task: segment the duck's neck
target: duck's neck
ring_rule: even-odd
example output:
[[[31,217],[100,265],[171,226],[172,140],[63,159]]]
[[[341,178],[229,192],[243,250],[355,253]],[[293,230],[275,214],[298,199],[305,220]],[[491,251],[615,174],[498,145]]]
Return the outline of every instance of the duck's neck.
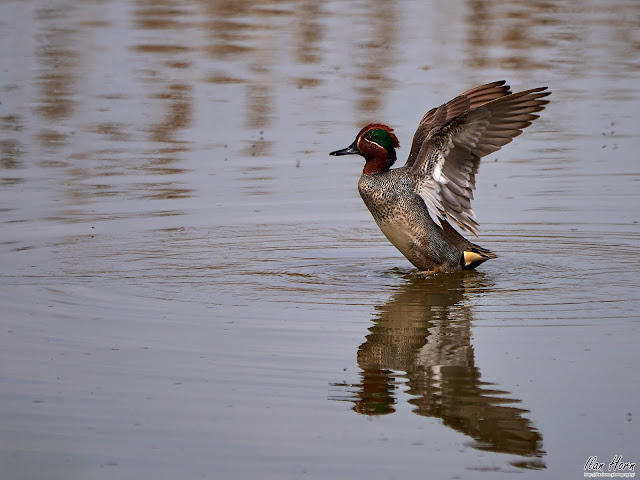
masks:
[[[366,162],[363,171],[364,174],[374,174],[382,172],[389,170],[388,164],[389,166],[388,155],[385,149],[384,154],[380,154],[373,157],[366,158]]]
[[[393,159],[391,159],[388,151],[382,146],[376,143],[364,141],[357,143],[360,150],[366,161],[363,171],[364,174],[375,174],[389,170],[389,168],[393,163]]]

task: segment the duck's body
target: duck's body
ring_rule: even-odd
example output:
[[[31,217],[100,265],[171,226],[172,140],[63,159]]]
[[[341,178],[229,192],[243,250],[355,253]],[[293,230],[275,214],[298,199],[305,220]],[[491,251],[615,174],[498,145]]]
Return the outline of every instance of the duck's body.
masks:
[[[383,124],[371,124],[362,129],[351,146],[330,154],[335,155],[359,154],[365,157],[366,163],[358,184],[360,194],[376,222],[389,241],[415,266],[423,273],[451,272],[473,268],[487,260],[496,257],[492,252],[468,241],[451,226],[450,221],[463,229],[475,234],[477,225],[470,202],[481,157],[497,150],[516,136],[538,116],[531,114],[543,109],[547,101],[539,99],[549,94],[544,87],[512,95],[502,81],[477,87],[425,115],[415,135],[410,155],[404,168],[390,169],[396,158],[394,149],[399,146],[392,129]]]
[[[435,224],[430,215],[424,201],[413,189],[413,181],[409,169],[403,167],[376,174],[362,174],[358,183],[358,190],[364,202],[381,230],[389,241],[416,267],[422,272],[430,274],[442,271],[450,272],[473,268],[489,258],[496,258],[493,253],[469,242],[446,222],[441,220],[442,228]]]

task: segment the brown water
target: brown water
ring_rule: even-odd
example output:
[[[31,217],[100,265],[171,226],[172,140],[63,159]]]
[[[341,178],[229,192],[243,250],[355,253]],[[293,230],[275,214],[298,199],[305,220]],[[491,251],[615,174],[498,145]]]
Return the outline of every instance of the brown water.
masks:
[[[636,1],[418,1],[292,2],[4,0],[0,5],[0,306],[0,479],[204,478],[227,479],[359,478],[581,478],[589,455],[609,464],[615,454],[635,463],[640,459],[638,342],[640,215],[640,3]],[[406,158],[415,126],[427,110],[474,86],[504,77],[516,90],[549,85],[552,104],[523,136],[482,163],[474,205],[481,227],[479,243],[501,255],[473,272],[422,279],[379,232],[354,188],[363,164],[359,157],[330,158],[327,152],[349,145],[363,124],[375,120],[395,126]]]

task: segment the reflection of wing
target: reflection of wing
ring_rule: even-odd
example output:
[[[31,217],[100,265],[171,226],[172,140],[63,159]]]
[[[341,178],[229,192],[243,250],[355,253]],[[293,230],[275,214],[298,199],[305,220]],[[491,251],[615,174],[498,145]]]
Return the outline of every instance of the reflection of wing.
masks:
[[[474,219],[475,215],[471,207],[472,191],[475,187],[475,178],[481,158],[500,149],[518,135],[539,116],[533,113],[542,110],[549,101],[540,99],[550,94],[544,87],[503,96],[458,115],[429,131],[411,165],[411,173],[414,178],[414,189],[424,200],[434,221],[440,226],[440,219],[447,219],[463,229],[476,234],[478,225]],[[437,109],[433,116],[438,117]]]
[[[460,95],[454,99],[442,105],[427,112],[420,123],[414,137],[410,154],[404,167],[411,167],[416,159],[421,148],[430,131],[443,125],[450,120],[459,115],[473,108],[477,107],[495,99],[510,94],[510,88],[504,80],[494,82],[474,88]]]

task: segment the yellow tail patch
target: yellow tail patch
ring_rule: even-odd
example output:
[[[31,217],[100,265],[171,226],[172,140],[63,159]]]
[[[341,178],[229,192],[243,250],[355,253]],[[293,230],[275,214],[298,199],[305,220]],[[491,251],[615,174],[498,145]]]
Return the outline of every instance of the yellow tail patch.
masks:
[[[477,253],[469,251],[463,251],[465,266],[468,266],[475,262],[483,260],[486,260],[486,257]]]

